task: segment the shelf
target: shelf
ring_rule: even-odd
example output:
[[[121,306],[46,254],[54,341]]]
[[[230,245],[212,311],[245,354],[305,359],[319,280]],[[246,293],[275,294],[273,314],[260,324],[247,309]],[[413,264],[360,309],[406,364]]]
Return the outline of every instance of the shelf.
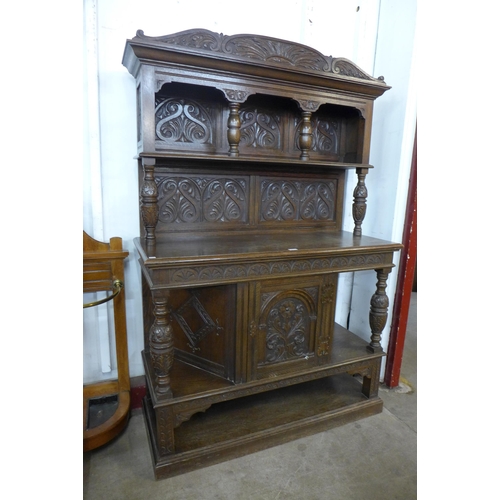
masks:
[[[273,233],[272,238],[262,230],[260,232],[247,234],[243,231],[233,232],[216,235],[201,232],[196,235],[168,234],[159,235],[154,249],[154,253],[150,253],[149,249],[139,237],[134,239],[135,244],[148,267],[158,267],[169,264],[174,265],[187,263],[233,261],[250,259],[254,260],[270,260],[276,257],[295,257],[305,255],[309,257],[319,257],[323,255],[361,254],[381,250],[392,252],[400,249],[403,245],[396,243],[366,236],[354,237],[352,233],[345,231],[330,232],[326,231]]]
[[[214,154],[209,156],[205,153],[196,154],[191,151],[184,154],[180,152],[143,151],[136,157],[137,159],[146,158],[158,160],[158,167],[207,168],[215,168],[219,169],[222,167],[234,169],[242,168],[246,171],[257,170],[262,170],[262,164],[275,166],[278,168],[286,168],[287,172],[296,169],[301,171],[305,168],[317,167],[329,170],[335,169],[346,170],[359,168],[366,169],[373,169],[372,165],[363,163],[347,162],[337,162],[326,159],[314,159],[302,160],[299,158],[288,158],[263,156],[257,159],[253,156],[241,154],[237,157],[233,157],[223,154]]]
[[[223,402],[212,406],[204,413],[198,413],[175,430],[176,453],[159,459],[158,446],[155,433],[155,416],[150,401],[146,399],[144,403],[145,414],[156,479],[165,478],[248,454],[378,413],[382,412],[382,402],[379,397],[367,398],[361,393],[361,385],[353,376],[342,374],[230,401]]]

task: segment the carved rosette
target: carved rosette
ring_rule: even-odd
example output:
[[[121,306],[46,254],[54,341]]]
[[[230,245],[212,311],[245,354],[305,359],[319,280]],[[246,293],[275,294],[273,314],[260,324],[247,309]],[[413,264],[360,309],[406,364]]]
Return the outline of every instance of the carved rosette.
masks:
[[[335,284],[331,283],[327,283],[323,285],[322,289],[321,298],[321,302],[324,304],[333,302],[335,296],[336,288]]]
[[[167,309],[168,291],[153,291],[154,311],[155,320],[149,331],[149,343],[151,359],[155,376],[155,393],[160,397],[172,397],[172,392],[170,386],[170,371],[172,367],[174,358],[174,345],[172,328],[168,318],[169,311]]]
[[[328,338],[323,338],[319,343],[317,354],[319,357],[326,356],[329,354],[329,342]]]
[[[377,290],[371,299],[370,306],[369,320],[372,334],[370,344],[368,348],[371,352],[378,352],[382,350],[380,342],[381,340],[381,333],[386,325],[388,314],[389,300],[386,294],[387,280],[390,269],[376,269],[378,279],[377,284]]]

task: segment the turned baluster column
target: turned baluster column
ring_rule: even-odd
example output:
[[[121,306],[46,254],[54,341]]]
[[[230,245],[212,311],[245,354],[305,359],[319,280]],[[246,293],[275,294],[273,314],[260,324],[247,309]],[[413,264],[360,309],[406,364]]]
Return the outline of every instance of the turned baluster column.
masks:
[[[239,157],[239,146],[241,135],[241,123],[240,110],[241,104],[245,102],[250,92],[245,90],[230,88],[222,88],[229,105],[229,114],[227,124],[227,137],[230,148],[228,154],[229,157]]]
[[[155,159],[142,159],[144,177],[140,193],[140,209],[144,230],[144,234],[147,245],[154,245],[156,241],[155,231],[158,220],[159,211],[158,204],[158,191],[156,183],[154,179]]]
[[[389,300],[386,294],[387,280],[390,269],[377,269],[377,289],[371,299],[370,306],[369,321],[372,334],[370,344],[367,348],[370,352],[378,352],[382,351],[381,342],[381,334],[387,322],[388,312]]]
[[[169,320],[170,312],[167,306],[169,292],[165,290],[153,290],[152,295],[154,306],[154,313],[155,319],[149,331],[149,339],[150,355],[155,377],[155,381],[154,388],[156,395],[162,398],[168,398],[172,397],[172,391],[170,385],[170,371],[172,367],[174,358],[174,344],[172,327]]]
[[[364,168],[357,168],[356,171],[358,178],[358,182],[353,193],[354,201],[352,209],[353,217],[355,224],[354,230],[353,232],[354,236],[361,236],[362,234],[361,226],[366,213],[366,201],[368,193],[365,183],[366,174],[368,173],[368,169]]]
[[[239,144],[241,136],[241,119],[239,113],[240,103],[236,102],[230,102],[229,107],[230,111],[229,111],[227,136],[230,147],[229,152],[229,157],[239,157]]]
[[[299,146],[301,150],[300,160],[308,160],[310,156],[309,151],[312,146],[312,128],[311,121],[312,111],[302,111],[302,125],[300,130],[299,141]]]

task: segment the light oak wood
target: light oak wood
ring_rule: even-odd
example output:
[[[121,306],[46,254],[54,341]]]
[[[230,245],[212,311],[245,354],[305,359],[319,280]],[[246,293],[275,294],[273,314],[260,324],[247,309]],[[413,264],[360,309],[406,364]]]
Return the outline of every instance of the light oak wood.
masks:
[[[89,451],[105,444],[117,436],[125,427],[128,421],[130,406],[130,385],[126,321],[125,294],[123,289],[113,299],[116,350],[118,378],[114,380],[84,385],[83,390],[83,451]],[[117,237],[111,238],[109,243],[99,242],[83,231],[83,292],[111,291],[115,280],[119,280],[124,284],[124,260],[128,255],[128,251],[124,251],[122,247],[122,239]],[[107,396],[117,396],[118,402],[116,410],[111,417],[96,427],[89,428],[89,401]],[[106,307],[101,304],[95,307]]]

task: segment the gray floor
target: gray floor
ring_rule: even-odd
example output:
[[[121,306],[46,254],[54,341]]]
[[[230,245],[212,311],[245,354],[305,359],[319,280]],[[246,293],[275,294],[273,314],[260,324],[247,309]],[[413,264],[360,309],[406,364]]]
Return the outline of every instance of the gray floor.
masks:
[[[413,292],[399,388],[389,389],[383,386],[380,393],[385,405],[382,413],[353,423],[227,462],[175,477],[158,481],[154,479],[144,423],[141,411],[134,411],[127,428],[121,436],[107,446],[84,455],[84,499],[91,500],[135,499],[194,500],[317,500],[333,499],[344,500],[411,500],[417,497],[417,295]]]

